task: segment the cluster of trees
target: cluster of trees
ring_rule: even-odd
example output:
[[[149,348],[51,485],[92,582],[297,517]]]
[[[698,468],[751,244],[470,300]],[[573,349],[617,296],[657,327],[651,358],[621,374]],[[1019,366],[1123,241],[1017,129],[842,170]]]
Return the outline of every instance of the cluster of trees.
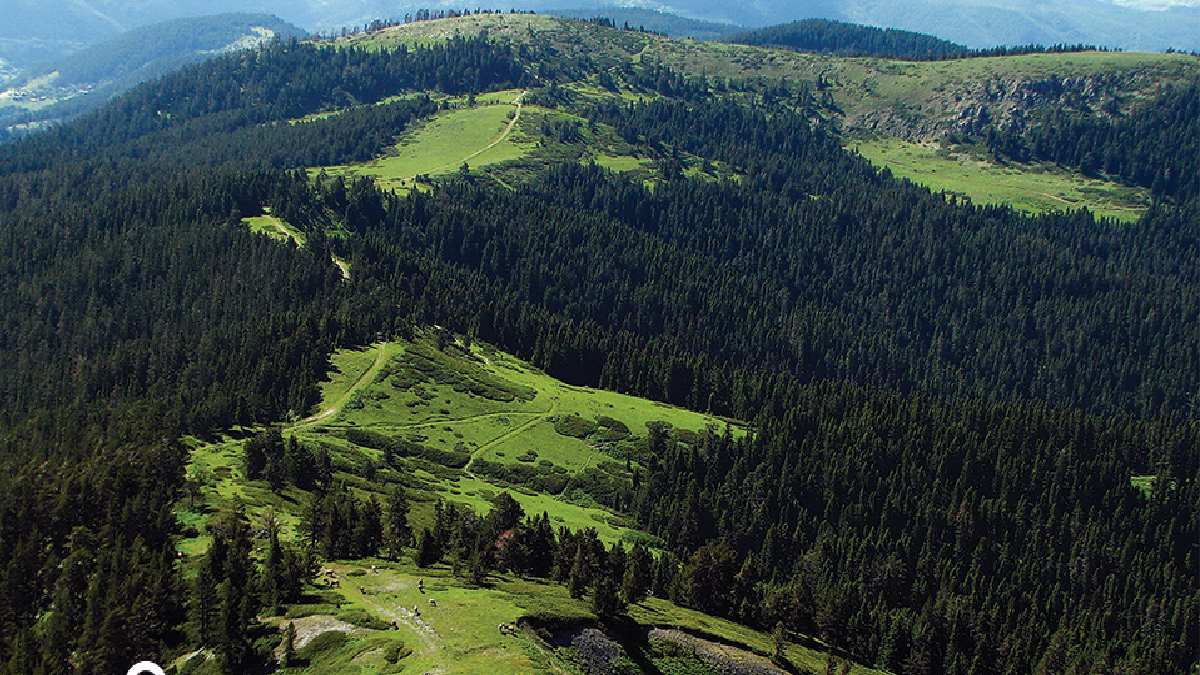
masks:
[[[1030,124],[989,130],[986,140],[991,151],[998,156],[1019,161],[1042,160],[1079,170],[1086,175],[1108,174],[1131,184],[1150,187],[1156,197],[1172,197],[1184,200],[1200,197],[1200,86],[1192,84],[1187,86],[1165,87],[1151,100],[1128,115],[1113,118],[1052,108]]]
[[[305,511],[300,529],[309,545],[328,559],[356,559],[378,555],[384,543],[384,512],[373,495],[364,499],[357,496],[346,485],[342,484],[328,489],[313,492]],[[394,519],[388,514],[389,523]]]
[[[729,24],[694,19],[652,9],[633,7],[608,6],[603,8],[603,15],[598,17],[595,9],[556,9],[548,11],[555,16],[586,21],[603,26],[648,34],[695,38],[699,40],[710,40],[720,38],[740,29]]]
[[[724,39],[732,43],[758,46],[783,47],[799,51],[830,53],[845,56],[871,56],[918,61],[932,61],[965,58],[992,57],[1040,53],[1069,53],[1098,50],[1098,46],[1079,44],[1061,44],[1048,46],[1032,44],[975,49],[926,34],[889,28],[885,29],[869,26],[823,19],[806,19],[729,36]]]
[[[289,417],[313,405],[334,345],[366,342],[391,320],[382,309],[360,316],[320,233],[329,216],[309,195],[306,177],[253,169],[273,146],[304,149],[268,165],[295,166],[317,159],[330,139],[349,139],[370,127],[369,145],[340,144],[327,160],[369,152],[430,105],[422,100],[349,113],[313,124],[266,124],[348,101],[368,102],[408,87],[436,87],[439,77],[458,92],[503,72],[523,78],[506,51],[480,41],[454,41],[447,46],[375,56],[284,42],[250,54],[229,55],[144,86],[88,118],[5,147],[0,160],[0,273],[6,281],[0,317],[0,672],[115,672],[199,638],[185,627],[185,597],[174,542],[178,527],[172,506],[182,495],[186,449],[171,440],[189,431],[205,432]],[[328,483],[321,457],[273,438],[261,446],[263,478],[317,487]],[[279,204],[276,213],[312,231],[305,249],[285,247],[248,231],[240,218],[259,213],[264,204]],[[247,575],[214,562],[209,610],[235,612],[222,598],[245,595]],[[219,638],[234,663],[243,658],[244,631]],[[361,187],[344,187],[355,205],[338,216],[357,220]],[[270,604],[291,591],[264,591]]]
[[[1191,376],[1200,366],[1186,318],[1195,313],[1194,276],[1176,264],[1195,248],[1197,222],[1185,209],[1157,208],[1136,228],[1115,227],[1084,212],[1027,217],[1004,208],[948,204],[945,196],[897,182],[841,150],[837,141],[784,112],[768,115],[731,105],[655,104],[595,111],[627,138],[667,151],[672,147],[740,168],[744,179],[705,183],[679,177],[648,187],[589,166],[559,165],[512,194],[467,181],[410,200],[385,197],[379,222],[356,222],[358,237],[335,244],[375,284],[375,261],[406,261],[404,281],[379,281],[387,296],[402,299],[413,323],[436,323],[505,346],[569,382],[601,386],[722,414],[752,418],[787,383],[835,380],[997,400],[1032,400],[1108,413],[1183,417],[1196,403]],[[1075,358],[1081,344],[1091,345],[1087,362]]]
[[[222,672],[233,673],[250,672],[261,667],[266,658],[255,646],[255,640],[268,631],[256,619],[262,609],[279,612],[284,604],[298,601],[305,584],[311,582],[316,569],[312,557],[279,542],[279,525],[272,512],[268,511],[262,524],[262,535],[268,540],[263,565],[257,565],[254,558],[255,534],[244,513],[237,510],[223,514],[209,524],[212,541],[201,562],[191,589],[189,607],[189,628],[195,643],[206,646],[220,659]]]
[[[477,584],[485,583],[489,574],[497,571],[547,579],[566,585],[571,596],[577,598],[589,597],[595,612],[600,618],[611,618],[624,613],[627,606],[641,601],[657,588],[660,593],[674,580],[674,559],[669,556],[656,559],[642,542],[636,542],[628,551],[620,541],[606,548],[592,528],[576,532],[561,528],[555,533],[548,515],[526,517],[520,505],[507,493],[500,493],[487,516],[479,517],[472,511],[441,501],[435,505],[435,525],[422,532],[416,543],[415,561],[421,568],[448,561],[455,573],[467,577]]]
[[[35,672],[119,672],[140,659],[162,652],[165,646],[179,643],[185,612],[183,587],[175,563],[173,506],[187,453],[177,444],[161,445],[152,433],[141,433],[96,448],[96,454],[83,458],[58,457],[38,462],[19,443],[5,442],[3,483],[0,487],[0,672],[16,674]]]
[[[338,37],[345,38],[352,35],[371,34],[381,32],[387,29],[410,23],[441,19],[466,17],[474,15],[503,14],[536,14],[534,10],[524,10],[510,9],[506,11],[497,9],[482,9],[478,8],[474,10],[469,9],[457,10],[453,9],[443,10],[433,10],[425,9],[406,13],[402,19],[375,19],[368,23],[357,26],[343,26],[339,31],[325,33],[320,36],[331,41]]]
[[[292,434],[285,441],[277,427],[255,436],[246,443],[244,453],[244,469],[246,478],[250,480],[265,479],[273,490],[279,492],[287,483],[306,490],[329,487],[333,475],[332,462],[328,454],[322,450],[314,451],[298,442]]]

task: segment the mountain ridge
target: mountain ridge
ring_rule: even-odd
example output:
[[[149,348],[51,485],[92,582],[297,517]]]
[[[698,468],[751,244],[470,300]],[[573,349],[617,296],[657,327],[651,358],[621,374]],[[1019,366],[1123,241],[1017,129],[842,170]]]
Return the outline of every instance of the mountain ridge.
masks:
[[[704,21],[758,27],[806,18],[824,18],[927,33],[975,48],[1015,44],[1085,43],[1133,50],[1200,49],[1200,7],[1179,5],[1157,10],[1142,9],[1103,0],[1066,0],[1046,4],[1033,0],[937,0],[816,0],[799,4],[788,0],[757,0],[740,6],[713,0],[511,0],[499,9],[601,13],[607,8],[641,11],[656,10]],[[134,4],[108,0],[72,3],[66,7],[29,0],[18,0],[0,30],[0,56],[22,66],[56,57],[137,27],[164,20],[234,11],[271,13],[308,30],[335,31],[344,27],[365,25],[373,20],[395,18],[423,8],[437,10],[462,9],[461,4],[450,0],[405,0],[394,4],[380,0],[350,0],[334,3],[311,0],[291,3],[280,0],[216,0],[212,2],[147,0]]]

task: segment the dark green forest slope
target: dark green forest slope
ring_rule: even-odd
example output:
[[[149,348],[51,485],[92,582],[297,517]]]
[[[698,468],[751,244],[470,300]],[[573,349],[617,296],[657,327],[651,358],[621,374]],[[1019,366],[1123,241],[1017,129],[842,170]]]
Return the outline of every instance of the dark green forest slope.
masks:
[[[690,442],[652,432],[646,470],[599,499],[662,540],[655,592],[702,611],[784,635],[812,635],[861,662],[904,673],[1188,672],[1199,648],[1195,542],[1200,535],[1200,439],[1195,384],[1200,368],[1200,200],[1180,188],[1133,226],[1099,219],[1084,211],[1030,217],[1003,207],[975,207],[894,179],[848,151],[811,111],[739,94],[762,84],[719,83],[649,63],[628,66],[644,100],[566,94],[573,80],[590,81],[590,64],[543,49],[455,37],[437,46],[377,50],[286,42],[217,59],[136,89],[75,123],[0,148],[0,409],[0,665],[9,673],[117,672],[140,657],[166,660],[205,646],[227,672],[246,672],[267,662],[268,646],[251,642],[258,608],[274,605],[305,575],[280,551],[253,558],[251,535],[236,525],[215,533],[201,582],[192,582],[176,559],[175,501],[184,498],[184,436],[294,418],[313,406],[332,351],[435,325],[498,345],[568,383],[601,387],[753,422],[750,434],[701,433]],[[511,186],[465,169],[407,196],[306,169],[368,159],[456,95],[525,87],[540,105],[581,119],[568,140],[605,128],[654,161],[652,180],[573,161],[547,163]],[[280,246],[241,224],[265,208],[306,234],[306,247]],[[376,513],[320,480],[304,486],[334,513]],[[306,554],[355,558],[371,548],[329,545]],[[686,170],[688,162],[727,168],[724,177]],[[1147,495],[1129,484],[1133,474],[1156,476]],[[604,576],[588,583],[597,598],[615,593]],[[1196,172],[1194,156],[1170,159],[1172,170]],[[332,253],[351,265],[348,282],[330,260]],[[300,124],[294,120],[332,109],[344,111]]]
[[[1060,45],[1048,47],[1039,45],[1003,46],[985,49],[974,49],[926,34],[914,32],[819,19],[806,19],[800,21],[739,33],[726,37],[727,41],[739,44],[788,48],[799,51],[829,53],[847,56],[871,56],[915,60],[941,60],[959,58],[1084,51],[1096,47],[1081,45]]]

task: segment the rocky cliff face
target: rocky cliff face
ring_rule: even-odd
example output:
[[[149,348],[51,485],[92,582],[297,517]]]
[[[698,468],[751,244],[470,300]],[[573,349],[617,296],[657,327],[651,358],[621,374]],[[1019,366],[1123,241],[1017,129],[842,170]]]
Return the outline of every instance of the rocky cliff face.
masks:
[[[1116,72],[1074,77],[994,77],[973,82],[965,81],[945,86],[922,102],[902,101],[846,116],[845,125],[849,132],[885,135],[916,141],[941,140],[950,136],[978,138],[991,126],[1020,128],[1036,116],[1039,111],[1055,108],[1083,111],[1102,116],[1113,116],[1126,113],[1154,94],[1163,81],[1150,72]]]

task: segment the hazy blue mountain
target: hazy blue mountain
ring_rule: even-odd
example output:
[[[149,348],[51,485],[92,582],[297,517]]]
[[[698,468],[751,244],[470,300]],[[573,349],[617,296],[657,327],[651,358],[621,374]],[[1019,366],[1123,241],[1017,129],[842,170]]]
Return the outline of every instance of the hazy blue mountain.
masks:
[[[1034,43],[1091,43],[1137,50],[1160,50],[1170,47],[1200,50],[1200,6],[1178,6],[1159,11],[1139,9],[1132,0],[1125,5],[1108,0],[751,0],[741,3],[731,3],[720,0],[661,0],[661,8],[700,18],[753,25],[774,24],[801,18],[829,18],[927,33],[973,47]]]
[[[326,31],[365,23],[376,18],[393,18],[418,8],[496,7],[526,9],[594,10],[613,5],[659,10],[712,22],[760,26],[807,18],[829,18],[928,33],[973,47],[1021,43],[1094,43],[1129,49],[1200,48],[1200,8],[1195,0],[746,0],[734,3],[723,0],[508,0],[494,5],[445,0],[6,0],[4,21],[0,23],[0,57],[18,65],[70,52],[139,26],[168,19],[226,12],[268,12],[309,30]],[[1144,8],[1177,5],[1157,12]]]
[[[140,83],[228,50],[249,47],[277,37],[283,38],[305,35],[304,31],[272,15],[239,13],[171,20],[135,28],[46,63],[7,73],[7,77],[0,77],[0,126],[65,118],[93,109],[112,97]],[[38,105],[29,105],[36,96]],[[46,108],[45,102],[55,103]]]

